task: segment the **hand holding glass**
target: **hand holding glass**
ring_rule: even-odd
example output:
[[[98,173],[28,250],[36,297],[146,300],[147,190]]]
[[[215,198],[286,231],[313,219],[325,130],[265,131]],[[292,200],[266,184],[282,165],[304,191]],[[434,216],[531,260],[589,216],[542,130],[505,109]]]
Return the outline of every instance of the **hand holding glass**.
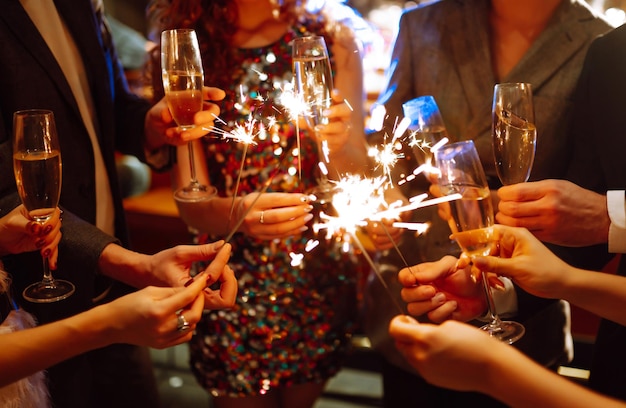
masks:
[[[493,119],[492,133],[493,137],[493,148],[497,174],[503,185],[507,185],[526,182],[530,175],[535,156],[537,133],[535,125],[534,111],[531,85],[527,83],[504,83],[495,85],[494,90],[492,113]]]
[[[203,69],[197,37],[195,31],[191,29],[164,30],[161,35],[161,62],[163,85],[169,109],[174,119],[181,130],[194,128],[194,115],[201,111],[203,106]],[[206,200],[215,197],[215,188],[199,184],[196,176],[193,147],[193,142],[188,142],[191,179],[190,184],[178,190],[173,194],[176,200],[184,202],[194,202]]]
[[[476,148],[471,140],[446,145],[434,152],[436,166],[440,172],[438,183],[443,195],[460,194],[463,198],[449,202],[451,219],[450,224],[455,239],[463,251],[468,255],[490,255],[494,243],[493,231],[494,213],[487,181]],[[493,337],[510,344],[521,338],[525,330],[521,324],[511,321],[501,321],[496,312],[491,289],[486,274],[482,273],[482,281],[488,303],[491,322],[481,328]]]
[[[324,111],[330,107],[332,103],[331,93],[333,88],[333,84],[330,61],[324,38],[319,36],[307,36],[294,39],[292,49],[292,59],[295,89],[308,110],[303,114],[310,128],[315,132],[317,137],[316,127],[323,124],[328,124],[328,119],[324,115]],[[321,141],[317,138],[319,155],[327,161],[323,152]]]
[[[62,171],[61,153],[54,118],[53,112],[45,110],[26,110],[13,113],[13,151],[14,173],[18,191],[22,202],[32,220],[42,224],[50,218],[58,205],[61,189]],[[23,293],[24,299],[38,303],[47,303],[65,299],[73,293],[75,289],[73,283],[63,280],[54,280],[48,264],[48,258],[43,258],[43,280],[27,287]]]

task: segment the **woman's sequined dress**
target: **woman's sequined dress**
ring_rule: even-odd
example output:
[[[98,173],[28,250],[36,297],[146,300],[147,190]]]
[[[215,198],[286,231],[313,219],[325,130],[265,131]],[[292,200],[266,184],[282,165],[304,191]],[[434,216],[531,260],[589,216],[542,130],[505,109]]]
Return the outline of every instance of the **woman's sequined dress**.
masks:
[[[308,382],[323,381],[336,373],[346,352],[357,314],[357,279],[364,265],[353,252],[343,252],[340,246],[314,234],[311,225],[302,236],[268,242],[237,234],[232,238],[233,252],[229,263],[236,273],[239,284],[236,306],[231,310],[212,311],[205,314],[190,344],[192,370],[200,384],[214,396],[245,396],[258,394],[273,388]],[[259,190],[269,177],[274,177],[268,191],[291,192],[305,192],[316,185],[315,171],[318,161],[315,144],[305,132],[300,131],[301,161],[292,154],[297,146],[295,127],[280,97],[291,85],[291,40],[307,30],[297,30],[289,32],[276,43],[260,49],[241,49],[237,51],[240,63],[233,67],[232,83],[221,86],[228,92],[219,117],[228,124],[224,130],[233,130],[238,125],[254,124],[256,144],[247,145],[218,135],[207,138],[205,144],[211,181],[218,189],[220,196],[244,195]],[[199,236],[199,242],[213,241],[222,237]],[[319,245],[308,253],[307,246],[318,241]],[[237,184],[240,167],[243,175]],[[245,149],[245,162],[241,164]]]

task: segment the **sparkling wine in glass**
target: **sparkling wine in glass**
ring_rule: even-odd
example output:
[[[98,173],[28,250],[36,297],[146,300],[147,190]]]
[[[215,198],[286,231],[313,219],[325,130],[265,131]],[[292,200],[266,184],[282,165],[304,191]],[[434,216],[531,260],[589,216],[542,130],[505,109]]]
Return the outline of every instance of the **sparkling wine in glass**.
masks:
[[[493,235],[494,213],[489,190],[483,168],[473,141],[464,141],[445,145],[435,151],[434,156],[436,165],[440,173],[438,182],[442,195],[459,194],[463,198],[449,202],[450,216],[449,222],[455,239],[463,251],[469,255],[490,255],[495,239]],[[503,321],[498,317],[493,299],[492,290],[488,282],[486,273],[482,273],[482,283],[487,299],[490,322],[481,328],[492,336],[510,344],[522,337],[525,330],[523,325],[513,321]]]
[[[423,164],[432,165],[432,155],[431,148],[443,139],[448,137],[447,131],[437,104],[433,96],[429,95],[425,95],[413,99],[406,102],[402,105],[405,118],[409,118],[411,122],[408,128],[411,132],[409,144],[411,146],[417,162],[421,165]]]
[[[164,30],[161,35],[161,64],[163,85],[169,109],[176,123],[182,130],[194,128],[194,117],[196,113],[201,111],[203,106],[203,69],[197,37],[195,31],[191,29]],[[177,202],[195,202],[208,200],[215,196],[215,189],[198,182],[195,168],[193,142],[188,142],[191,181],[188,185],[175,191],[174,196]]]
[[[27,211],[29,216],[33,221],[43,224],[51,217],[59,201],[62,177],[62,169],[61,155],[53,112],[46,110],[25,110],[15,112],[13,119],[13,153],[14,173],[18,191],[22,202]],[[71,282],[53,278],[48,262],[48,258],[43,257],[43,277],[41,281],[30,285],[23,292],[23,297],[29,301],[39,303],[47,303],[61,300],[66,298],[74,292],[75,288]]]
[[[292,61],[295,89],[308,108],[304,115],[308,125],[315,132],[318,146],[318,154],[327,162],[321,140],[317,135],[317,127],[324,124],[328,124],[328,118],[324,116],[324,111],[332,105],[332,97],[333,81],[330,61],[324,38],[320,36],[306,36],[294,39],[292,47]]]
[[[527,83],[504,83],[495,85],[492,109],[493,124],[492,129],[494,158],[498,176],[503,185],[507,185],[526,182],[530,175],[535,156],[537,133],[535,123],[533,102],[531,85]]]

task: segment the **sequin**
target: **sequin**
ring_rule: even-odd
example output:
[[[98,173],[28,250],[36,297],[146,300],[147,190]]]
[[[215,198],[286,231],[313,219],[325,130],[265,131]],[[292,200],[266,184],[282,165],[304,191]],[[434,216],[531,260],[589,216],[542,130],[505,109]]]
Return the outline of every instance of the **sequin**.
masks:
[[[364,263],[358,263],[358,254],[342,251],[334,243],[315,236],[310,227],[304,236],[271,242],[259,241],[236,233],[232,240],[233,250],[230,263],[238,277],[239,289],[236,306],[232,310],[207,312],[199,324],[190,345],[192,370],[200,384],[214,396],[236,397],[263,394],[272,388],[325,380],[337,372],[346,353],[357,315],[357,282],[359,274],[364,272]],[[220,86],[228,92],[219,116],[230,126],[247,121],[250,114],[264,124],[271,115],[276,121],[267,130],[272,137],[257,138],[256,145],[248,147],[242,176],[236,194],[241,195],[256,191],[270,176],[283,154],[289,157],[281,164],[280,173],[268,191],[304,192],[316,185],[317,154],[315,144],[305,131],[301,135],[302,157],[287,149],[296,137],[296,132],[279,100],[280,92],[291,84],[291,41],[295,36],[308,34],[307,27],[298,27],[270,46],[258,49],[237,50],[240,61],[233,73],[233,83]],[[221,196],[233,196],[243,153],[243,145],[213,136],[205,140],[211,181]],[[305,254],[303,259],[296,267],[292,267],[290,253]],[[321,241],[311,252],[305,252],[306,243],[314,239]],[[197,236],[198,242],[213,241],[221,237]],[[302,178],[292,169],[301,169]]]

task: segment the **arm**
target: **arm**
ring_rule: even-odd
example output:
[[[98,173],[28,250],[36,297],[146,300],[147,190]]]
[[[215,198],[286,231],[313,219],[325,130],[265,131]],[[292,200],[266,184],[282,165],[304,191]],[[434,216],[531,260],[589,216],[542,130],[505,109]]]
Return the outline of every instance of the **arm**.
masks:
[[[500,249],[500,257],[476,257],[472,258],[475,267],[512,278],[524,290],[536,296],[547,298],[561,298],[569,301],[573,304],[620,324],[626,324],[626,317],[622,312],[626,304],[626,277],[598,272],[592,272],[572,267],[557,257],[526,229],[495,225],[495,230]]]
[[[320,126],[320,136],[328,141],[330,153],[329,162],[329,174],[333,179],[348,173],[369,174],[369,161],[367,155],[364,125],[365,117],[363,108],[365,97],[363,85],[363,76],[362,55],[360,47],[350,28],[342,27],[336,37],[332,50],[334,57],[336,74],[333,82],[336,88],[333,98],[334,103],[327,115],[331,122],[325,126]]]
[[[192,329],[201,317],[204,303],[203,296],[199,296],[205,287],[210,274],[203,274],[186,288],[160,288],[150,287],[66,319],[25,330],[0,335],[0,364],[3,368],[0,372],[0,387],[53,365],[81,353],[115,343],[126,343],[159,348],[165,348],[191,340],[193,329],[182,333],[176,330],[177,326],[176,311],[181,310]]]
[[[392,321],[389,328],[391,336],[395,339],[397,347],[426,380],[436,385],[463,391],[475,391],[487,394],[512,407],[547,406],[587,407],[592,406],[615,407],[625,407],[624,403],[602,396],[557,375],[539,365],[511,346],[491,338],[485,333],[473,327],[457,322],[449,321],[437,326],[421,324],[406,316],[397,316]]]
[[[110,277],[138,288],[150,285],[179,287],[189,283],[190,277],[190,269],[193,262],[203,260],[215,258],[207,268],[209,277],[208,284],[220,282],[220,288],[214,292],[207,292],[206,308],[216,309],[229,307],[233,306],[237,288],[237,282],[232,271],[229,267],[219,267],[225,265],[230,255],[231,246],[220,241],[212,244],[201,245],[179,246],[162,251],[150,256],[130,251],[118,245],[113,244],[106,246],[100,257],[98,265],[101,272]]]

